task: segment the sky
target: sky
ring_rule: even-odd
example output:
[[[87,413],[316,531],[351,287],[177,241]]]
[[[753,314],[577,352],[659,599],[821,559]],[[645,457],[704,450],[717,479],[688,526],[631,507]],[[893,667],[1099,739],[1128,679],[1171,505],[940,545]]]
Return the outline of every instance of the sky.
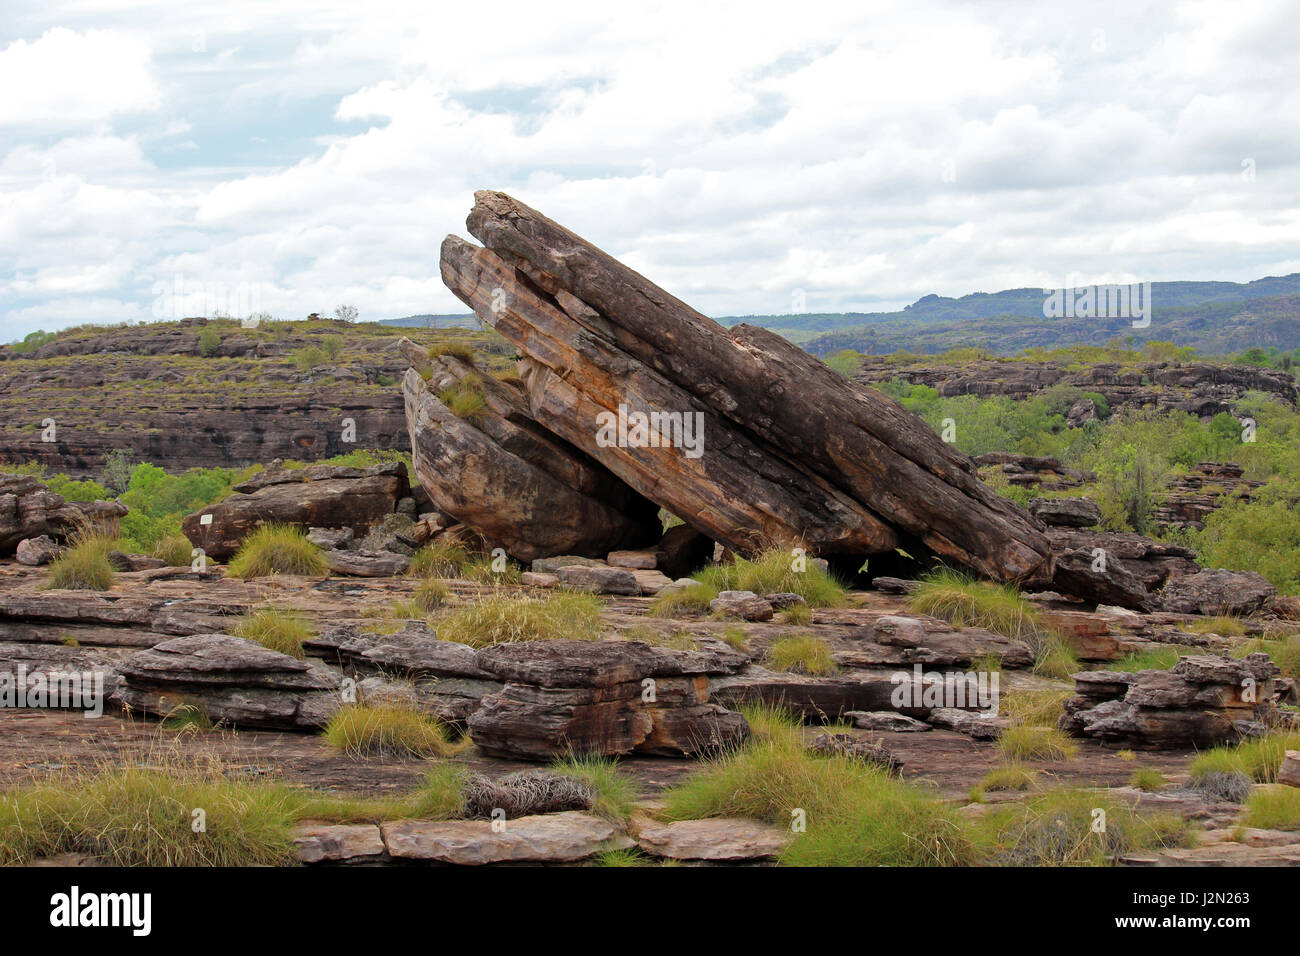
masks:
[[[440,282],[437,250],[446,233],[462,234],[474,189],[503,189],[592,241],[708,315],[892,310],[925,295],[1114,282],[1254,278],[1300,271],[1300,64],[1293,9],[1283,2],[1091,3],[769,2],[602,3],[174,2],[4,0],[0,46],[0,342],[83,323],[132,322],[218,312],[296,318],[353,304],[363,319],[467,311]]]

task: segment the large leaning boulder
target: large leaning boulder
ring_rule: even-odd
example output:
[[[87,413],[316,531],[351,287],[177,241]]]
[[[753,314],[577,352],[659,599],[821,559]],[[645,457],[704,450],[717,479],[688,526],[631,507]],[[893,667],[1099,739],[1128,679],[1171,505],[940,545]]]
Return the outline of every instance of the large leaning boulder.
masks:
[[[3,473],[0,477],[0,555],[14,554],[21,541],[49,536],[62,540],[83,525],[115,520],[128,514],[128,508],[118,501],[68,502],[60,495],[49,491],[40,480],[32,476]]]
[[[449,236],[442,247],[442,276],[448,287],[519,350],[528,406],[533,420],[597,460],[637,491],[735,551],[746,552],[766,541],[803,540],[814,553],[838,555],[884,554],[901,547],[922,559],[942,559],[986,577],[1044,585],[1051,579],[1051,550],[1038,522],[978,480],[973,463],[890,398],[852,383],[777,334],[744,325],[726,330],[578,236],[503,193],[478,192],[467,226],[483,247]]]

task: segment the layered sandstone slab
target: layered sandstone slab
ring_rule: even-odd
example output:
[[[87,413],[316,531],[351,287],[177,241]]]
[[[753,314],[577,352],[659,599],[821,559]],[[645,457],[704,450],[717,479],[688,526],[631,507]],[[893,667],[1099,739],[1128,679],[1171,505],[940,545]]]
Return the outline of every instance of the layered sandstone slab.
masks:
[[[442,249],[442,276],[449,288],[522,352],[529,409],[538,423],[594,457],[647,497],[734,550],[747,551],[764,541],[801,540],[819,554],[878,555],[902,546],[913,556],[944,559],[986,577],[1046,584],[1051,575],[1051,550],[1039,523],[979,481],[972,463],[892,399],[851,383],[779,335],[746,326],[724,329],[578,236],[503,193],[479,192],[467,226],[486,248],[449,236]],[[627,440],[623,423],[639,413],[651,420],[650,442]],[[619,423],[616,442],[600,428],[614,419]]]

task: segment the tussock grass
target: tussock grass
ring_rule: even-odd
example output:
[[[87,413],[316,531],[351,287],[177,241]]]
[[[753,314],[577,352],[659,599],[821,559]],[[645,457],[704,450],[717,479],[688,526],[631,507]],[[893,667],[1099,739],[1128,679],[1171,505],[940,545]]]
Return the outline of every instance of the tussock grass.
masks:
[[[183,535],[169,535],[159,539],[152,549],[152,556],[164,561],[171,567],[180,567],[187,566],[191,563],[192,553],[192,543]]]
[[[222,775],[220,768],[174,759],[165,760],[162,766],[110,768],[78,772],[69,771],[36,784],[11,788],[0,796],[0,865],[16,865],[65,852],[89,853],[110,865],[174,867],[282,865],[293,861],[290,830],[302,801],[298,793],[283,785],[260,780],[241,780]],[[193,829],[200,818],[205,826],[202,833]]]
[[[1016,725],[1005,729],[998,739],[999,748],[1008,760],[1042,760],[1061,761],[1070,759],[1078,752],[1078,743],[1054,727]]]
[[[415,552],[408,566],[407,575],[412,577],[455,578],[464,578],[463,570],[474,558],[462,544],[436,540]]]
[[[1300,788],[1290,787],[1278,787],[1270,790],[1259,790],[1252,793],[1246,801],[1244,822],[1248,826],[1262,829],[1281,830],[1300,830]]]
[[[304,658],[303,642],[313,636],[314,632],[303,616],[293,611],[271,607],[264,607],[251,612],[243,618],[234,630],[235,636],[254,641],[269,649],[300,659]]]
[[[441,580],[434,578],[429,578],[420,582],[413,593],[412,602],[416,610],[426,614],[430,613],[442,607],[446,602],[451,592],[449,587]]]
[[[1022,597],[1016,587],[980,581],[948,568],[940,568],[925,576],[917,589],[909,595],[908,603],[913,612],[938,618],[959,627],[978,627],[1030,643],[1036,658],[1034,673],[1064,680],[1080,669],[1078,661],[1065,639],[1046,624],[1037,609]]]
[[[972,790],[970,796],[972,800],[979,802],[986,791],[1002,791],[1021,792],[1035,789],[1039,772],[1013,763],[990,770]]]
[[[1221,615],[1196,621],[1184,629],[1190,633],[1205,634],[1216,634],[1223,637],[1243,636],[1247,633],[1243,622],[1239,617]]]
[[[472,366],[476,364],[476,356],[471,346],[463,342],[451,341],[436,344],[430,347],[427,354],[431,359],[446,355],[454,357]]]
[[[650,615],[658,617],[671,617],[684,612],[702,612],[707,610],[710,602],[718,596],[718,590],[714,585],[697,582],[680,589],[666,589],[657,595],[650,608]]]
[[[732,565],[711,565],[694,574],[693,579],[714,591],[713,597],[723,590],[748,590],[760,595],[789,592],[801,595],[809,608],[842,606],[846,599],[845,587],[830,574],[807,559],[804,571],[793,571],[794,558],[789,547],[771,547],[763,550],[751,559],[737,557]]]
[[[459,749],[449,738],[447,731],[439,721],[408,706],[392,704],[371,705],[354,704],[343,708],[334,715],[326,726],[323,736],[329,745],[351,756],[388,755],[424,758],[446,756]]]
[[[1134,772],[1129,781],[1129,786],[1141,790],[1151,792],[1158,791],[1167,785],[1168,781],[1164,773],[1154,768],[1140,768]]]
[[[1277,773],[1287,750],[1300,750],[1300,732],[1270,734],[1262,738],[1245,740],[1234,746],[1222,746],[1211,749],[1201,754],[1192,761],[1189,770],[1194,781],[1215,773],[1240,773],[1258,783],[1275,783]]]
[[[699,641],[687,632],[675,630],[664,631],[644,625],[637,625],[624,632],[621,636],[625,640],[641,642],[653,646],[662,647],[678,650],[699,650]]]
[[[489,556],[480,556],[472,558],[462,566],[460,576],[466,580],[478,583],[491,584],[519,584],[521,580],[521,569],[512,562],[506,561],[503,570],[497,570],[494,565],[495,559]]]
[[[1001,697],[999,703],[999,712],[1021,725],[1037,727],[1056,728],[1058,720],[1064,712],[1064,703],[1072,694],[1067,690],[1047,690],[1018,691]]]
[[[107,556],[116,546],[115,538],[89,530],[82,530],[73,535],[67,548],[50,563],[47,589],[71,589],[105,591],[112,587],[117,575]]]
[[[665,795],[664,817],[673,820],[746,815],[786,829],[801,817],[806,820],[806,832],[797,832],[780,860],[787,865],[958,865],[976,862],[974,848],[963,827],[950,808],[890,774],[861,761],[813,755],[806,749],[796,720],[774,708],[742,708],[754,734],[747,746],[707,761],[701,771]]]
[[[507,594],[485,596],[475,604],[456,609],[436,623],[439,638],[479,648],[495,644],[559,639],[598,640],[600,635],[599,611],[601,606],[597,596],[573,592],[557,592],[543,597]]]
[[[1119,801],[1102,792],[1059,788],[1014,804],[1003,805],[972,825],[973,839],[990,862],[1006,865],[1051,866],[1107,866],[1115,856],[1156,847],[1184,846],[1190,841],[1191,824],[1173,814],[1139,815]],[[1093,824],[1100,820],[1099,812],[1104,814],[1104,828],[1098,833]]]
[[[475,374],[469,374],[451,387],[442,391],[438,396],[440,401],[458,418],[472,421],[482,417],[486,411],[486,401],[483,381]]]
[[[737,625],[726,628],[722,636],[722,640],[734,649],[747,653],[749,652],[748,639],[748,635],[744,627]]]
[[[319,547],[307,539],[306,535],[300,528],[274,523],[260,526],[244,541],[235,557],[228,563],[227,572],[232,577],[244,579],[268,576],[273,574],[324,575],[328,569]]]
[[[781,612],[783,623],[796,626],[804,626],[813,624],[813,611],[807,604],[798,603],[790,606]]]
[[[588,786],[594,795],[591,807],[594,812],[611,820],[625,820],[630,816],[638,797],[636,783],[621,771],[615,759],[596,755],[571,755],[553,762],[549,768],[552,773],[577,780]]]
[[[612,849],[600,851],[592,859],[592,865],[599,867],[616,868],[654,866],[655,862],[652,858],[634,848],[626,849]]]
[[[766,658],[770,666],[777,670],[817,676],[825,676],[836,672],[838,668],[833,659],[831,647],[825,639],[808,634],[794,634],[781,637],[771,644],[767,651]]]
[[[411,792],[377,797],[351,798],[320,794],[305,794],[297,815],[299,819],[341,824],[382,822],[401,819],[451,820],[463,817],[465,802],[463,792],[466,776],[464,768],[448,762],[435,765],[426,775],[421,786]]]

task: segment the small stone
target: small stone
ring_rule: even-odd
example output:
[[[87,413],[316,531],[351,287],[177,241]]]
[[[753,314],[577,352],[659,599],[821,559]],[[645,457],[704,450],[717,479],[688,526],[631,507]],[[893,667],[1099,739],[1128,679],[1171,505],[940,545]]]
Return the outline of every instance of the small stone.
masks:
[[[779,592],[764,595],[764,599],[776,609],[781,610],[797,605],[806,605],[806,601],[801,595],[791,592]]]
[[[652,570],[658,567],[658,555],[653,551],[622,550],[610,552],[607,558],[607,563],[612,567],[629,569]]]
[[[933,729],[927,723],[894,711],[850,711],[843,714],[844,718],[851,720],[856,728],[870,730],[896,732],[924,732]]]
[[[604,566],[566,566],[558,569],[555,573],[561,583],[574,588],[605,594],[630,595],[640,595],[641,589],[633,572],[629,570]]]
[[[343,528],[337,529],[313,527],[308,530],[307,539],[325,550],[345,549],[354,539],[354,531],[350,528]]]
[[[1300,751],[1288,750],[1285,755],[1277,775],[1277,782],[1287,786],[1300,788]]]
[[[733,861],[770,859],[778,856],[793,837],[784,830],[745,818],[710,818],[708,819],[679,821],[665,824],[646,822],[641,825],[637,834],[637,843],[641,850],[653,856],[681,860]]]
[[[49,535],[41,535],[37,537],[23,539],[18,543],[16,551],[16,558],[19,563],[28,566],[40,566],[48,564],[64,550]]]
[[[305,864],[329,862],[350,862],[356,860],[370,862],[384,855],[385,849],[379,827],[374,825],[329,825],[317,826],[309,825],[296,828],[292,839],[300,861]]]
[[[773,617],[774,611],[772,604],[751,591],[723,591],[709,603],[709,611],[750,621],[768,621]]]
[[[527,571],[521,574],[521,585],[546,588],[553,588],[558,586],[560,581],[557,575],[550,573]]]

